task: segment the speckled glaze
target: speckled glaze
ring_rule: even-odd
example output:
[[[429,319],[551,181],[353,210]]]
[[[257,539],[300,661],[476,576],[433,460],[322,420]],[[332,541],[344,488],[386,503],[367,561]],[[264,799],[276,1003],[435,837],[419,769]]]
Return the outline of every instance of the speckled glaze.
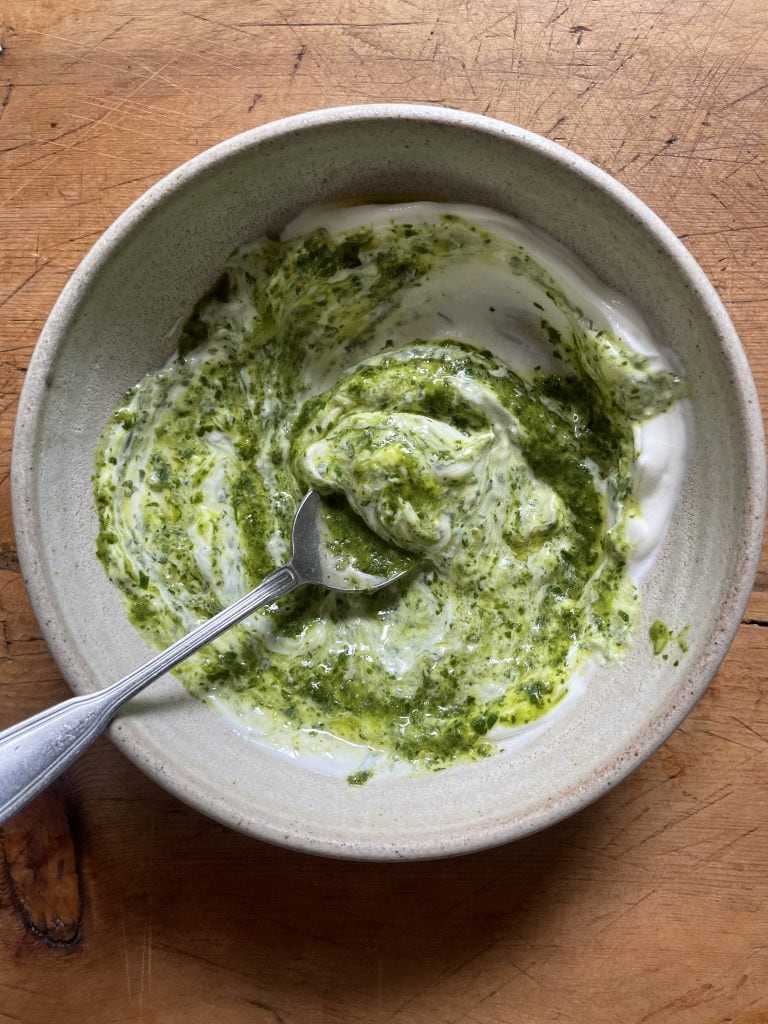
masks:
[[[585,697],[527,745],[479,763],[356,787],[265,754],[167,677],[132,703],[110,730],[113,741],[140,767],[174,794],[219,821],[264,840],[338,857],[393,860],[453,855],[516,839],[563,819],[613,787],[665,740],[701,696],[733,638],[752,586],[764,523],[765,469],[762,428],[753,381],[737,336],[714,290],[685,248],[652,212],[612,178],[555,143],[498,121],[441,108],[391,105],[338,108],[289,118],[229,139],[174,171],[133,204],[95,245],[67,284],[46,325],[30,364],[18,414],[13,457],[14,517],[23,572],[37,615],[58,664],[76,693],[88,692],[126,673],[152,653],[127,621],[123,604],[95,557],[96,516],[91,497],[92,455],[101,430],[121,392],[170,356],[173,328],[212,281],[232,249],[282,224],[307,206],[347,196],[407,194],[484,204],[523,217],[562,241],[610,285],[634,301],[685,369],[691,388],[693,451],[684,491],[661,557],[642,589],[646,624],[627,660],[596,673]],[[659,616],[677,629],[690,621],[689,650],[678,667],[651,654],[646,625]]]

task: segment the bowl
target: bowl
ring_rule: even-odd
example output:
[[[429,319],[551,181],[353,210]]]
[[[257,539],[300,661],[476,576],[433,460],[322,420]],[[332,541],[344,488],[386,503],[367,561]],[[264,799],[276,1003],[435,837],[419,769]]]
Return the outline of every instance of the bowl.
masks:
[[[46,323],[31,361],[18,413],[13,456],[13,509],[23,573],[38,619],[61,670],[77,694],[91,691],[127,673],[153,653],[128,622],[123,604],[94,554],[97,523],[90,487],[96,441],[120,394],[171,355],[173,328],[207,289],[232,249],[282,225],[307,206],[346,197],[406,194],[478,203],[517,215],[554,236],[642,310],[660,341],[677,355],[689,380],[693,446],[684,487],[661,554],[641,588],[645,622],[626,660],[597,670],[584,696],[529,743],[482,761],[356,787],[265,753],[167,676],[130,705],[110,729],[111,738],[132,761],[179,798],[226,825],[267,841],[327,855],[366,859],[426,858],[457,854],[509,841],[541,829],[585,806],[623,779],[667,738],[704,692],[737,630],[754,578],[764,519],[765,471],[761,420],[751,373],[729,318],[701,269],[668,228],[630,192],[602,171],[547,139],[485,117],[435,107],[378,105],[323,110],[278,121],[225,141],[175,170],[135,202],[98,241],[71,278]],[[653,655],[647,627],[656,617],[679,624],[680,608],[689,624],[688,651],[677,666]]]

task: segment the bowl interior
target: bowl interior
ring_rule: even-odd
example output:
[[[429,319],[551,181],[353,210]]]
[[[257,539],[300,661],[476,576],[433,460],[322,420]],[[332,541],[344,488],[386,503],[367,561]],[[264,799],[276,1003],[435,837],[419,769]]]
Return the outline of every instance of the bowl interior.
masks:
[[[152,653],[127,621],[122,601],[95,557],[96,518],[91,495],[92,460],[97,439],[120,394],[170,355],[173,328],[213,280],[232,249],[282,224],[305,207],[346,196],[407,194],[484,204],[526,219],[567,245],[607,283],[639,305],[662,343],[676,353],[690,382],[693,446],[685,487],[660,559],[642,589],[646,624],[627,660],[597,671],[584,697],[530,743],[503,756],[437,773],[353,787],[269,755],[229,728],[219,716],[190,698],[173,678],[164,679],[130,706],[112,728],[112,736],[132,758],[171,790],[219,820],[266,839],[337,855],[395,858],[455,853],[510,839],[548,824],[599,795],[660,743],[697,699],[723,655],[739,620],[754,567],[762,520],[761,431],[750,374],[727,317],[697,267],[667,230],[619,185],[559,147],[500,123],[428,107],[335,111],[290,119],[229,141],[180,168],[138,201],[102,239],[77,271],[51,316],[30,368],[19,415],[14,456],[15,517],[24,570],[36,610],[60,665],[76,692],[93,690],[129,671]],[[652,655],[646,625],[658,616],[677,629],[690,622],[688,653],[665,661]]]

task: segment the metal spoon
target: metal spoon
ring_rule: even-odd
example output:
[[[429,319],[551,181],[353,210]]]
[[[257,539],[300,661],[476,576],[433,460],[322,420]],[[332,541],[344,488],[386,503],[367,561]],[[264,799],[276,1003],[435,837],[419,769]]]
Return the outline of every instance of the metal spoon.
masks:
[[[123,704],[151,683],[260,607],[276,600],[305,584],[320,584],[332,590],[347,592],[359,591],[374,592],[404,576],[408,569],[385,576],[370,575],[350,567],[339,567],[324,542],[327,537],[322,517],[322,500],[317,492],[310,491],[298,507],[292,529],[292,555],[287,564],[271,573],[259,586],[187,634],[139,668],[104,689],[64,701],[0,733],[0,825],[10,818],[46,787],[96,739]]]

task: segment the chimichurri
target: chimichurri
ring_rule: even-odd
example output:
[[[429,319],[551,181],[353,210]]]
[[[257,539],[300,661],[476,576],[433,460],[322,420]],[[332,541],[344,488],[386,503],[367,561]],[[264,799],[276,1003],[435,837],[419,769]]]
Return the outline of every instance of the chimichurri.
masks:
[[[327,494],[339,541],[361,563],[385,565],[391,544],[412,555],[413,569],[403,581],[374,595],[342,595],[310,587],[256,614],[176,669],[190,693],[204,700],[215,694],[246,715],[251,709],[304,735],[329,734],[376,751],[382,759],[434,767],[491,753],[493,735],[541,717],[565,696],[570,676],[593,657],[617,658],[627,650],[638,615],[638,592],[627,571],[627,522],[639,513],[633,490],[637,424],[668,409],[681,394],[681,379],[669,369],[658,370],[614,332],[596,327],[562,285],[526,248],[455,215],[358,227],[335,234],[321,228],[286,242],[264,240],[236,253],[184,327],[174,361],[127,392],[104,431],[96,456],[95,495],[99,518],[98,553],[110,577],[124,594],[132,623],[154,644],[163,647],[252,587],[288,557],[291,522],[299,499],[312,486]],[[403,336],[409,313],[440,279],[467,264],[534,289],[525,327],[554,357],[547,367],[517,367],[447,328],[437,337]],[[349,780],[359,784],[371,775],[367,764]]]

